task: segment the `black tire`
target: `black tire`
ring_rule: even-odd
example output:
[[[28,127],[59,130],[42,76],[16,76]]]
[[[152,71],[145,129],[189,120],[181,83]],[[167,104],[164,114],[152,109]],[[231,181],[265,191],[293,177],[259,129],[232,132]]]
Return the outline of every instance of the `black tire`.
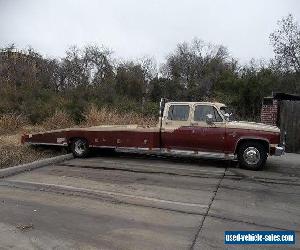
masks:
[[[259,170],[263,168],[266,162],[268,155],[268,153],[265,148],[263,144],[258,142],[244,142],[239,148],[237,154],[239,164],[241,168],[251,170]]]
[[[78,139],[74,139],[71,144],[71,149],[74,157],[77,158],[84,158],[88,156],[89,154],[89,148],[88,141],[86,139],[80,138],[76,138]]]

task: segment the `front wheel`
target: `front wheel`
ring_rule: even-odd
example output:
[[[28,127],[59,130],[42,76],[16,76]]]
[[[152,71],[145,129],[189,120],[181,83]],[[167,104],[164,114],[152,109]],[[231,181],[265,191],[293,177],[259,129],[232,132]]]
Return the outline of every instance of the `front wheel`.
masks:
[[[84,158],[88,156],[89,152],[89,146],[87,140],[80,138],[78,138],[73,141],[71,145],[71,149],[74,156],[74,157],[79,158]]]
[[[266,162],[268,156],[267,152],[265,148],[261,143],[257,142],[245,142],[240,146],[238,150],[238,154],[237,154],[240,167],[245,169],[254,170],[259,170],[263,168]]]

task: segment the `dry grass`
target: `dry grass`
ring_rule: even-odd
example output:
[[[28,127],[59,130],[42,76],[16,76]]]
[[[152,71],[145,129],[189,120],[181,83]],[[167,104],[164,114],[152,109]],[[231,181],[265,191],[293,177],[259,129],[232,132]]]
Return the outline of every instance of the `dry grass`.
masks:
[[[33,148],[29,146],[25,146],[20,144],[21,134],[18,133],[13,135],[4,135],[0,136],[0,168],[5,168],[21,164],[32,162],[40,159],[62,154],[62,152],[54,150],[38,148]]]
[[[88,126],[111,125],[118,125],[135,124],[146,127],[153,126],[155,126],[158,122],[156,118],[152,117],[145,117],[140,114],[134,113],[120,113],[115,110],[112,110],[105,108],[98,109],[97,107],[93,106],[91,106],[84,116],[85,117],[85,121],[84,126]]]
[[[65,118],[62,112],[57,111],[52,118],[50,118],[41,126],[33,126],[28,124],[27,120],[20,116],[12,114],[13,115],[2,115],[0,118],[0,168],[5,168],[21,164],[32,162],[41,159],[61,154],[64,152],[51,149],[41,148],[35,148],[28,146],[22,145],[20,141],[22,134],[27,133],[31,133],[43,131],[61,126],[67,126],[71,122]],[[65,122],[58,122],[60,118]]]
[[[41,125],[42,128],[46,130],[58,129],[72,127],[74,126],[74,122],[70,116],[64,111],[59,110],[55,110],[57,111],[50,117],[45,120]]]
[[[8,133],[12,133],[16,131],[26,125],[28,122],[26,118],[20,115],[12,114],[5,114],[0,116],[0,134]]]

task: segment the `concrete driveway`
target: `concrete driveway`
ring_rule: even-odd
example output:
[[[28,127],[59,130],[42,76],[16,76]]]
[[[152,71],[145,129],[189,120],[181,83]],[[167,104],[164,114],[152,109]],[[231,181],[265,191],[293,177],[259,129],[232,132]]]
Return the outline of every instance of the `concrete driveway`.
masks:
[[[289,247],[300,249],[300,155],[288,154],[279,158],[271,157],[265,170],[256,172],[229,167],[226,161],[218,161],[168,158],[120,154],[109,156],[93,157],[86,159],[74,159],[0,180],[0,249],[206,249],[258,249],[260,246],[239,245],[224,245],[224,230],[296,230],[296,244]],[[274,249],[274,246],[265,246],[260,249]]]

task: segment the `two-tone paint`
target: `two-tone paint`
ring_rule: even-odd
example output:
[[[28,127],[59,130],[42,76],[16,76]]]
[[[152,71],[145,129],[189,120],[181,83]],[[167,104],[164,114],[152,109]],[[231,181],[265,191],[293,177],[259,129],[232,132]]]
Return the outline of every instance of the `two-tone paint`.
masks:
[[[157,127],[143,127],[135,125],[113,126],[98,126],[87,128],[72,128],[24,135],[21,142],[38,145],[47,145],[68,146],[77,138],[83,138],[87,140],[89,147],[96,148],[128,148],[152,150],[179,150],[188,151],[196,153],[201,152],[207,152],[229,154],[235,155],[241,142],[248,140],[253,140],[261,142],[265,147],[269,154],[276,154],[276,148],[280,142],[280,130],[276,127],[259,123],[245,122],[237,122],[227,121],[220,110],[220,108],[226,105],[219,103],[197,102],[170,102],[165,104],[164,112],[160,118],[161,121]],[[204,121],[200,122],[194,120],[194,110],[197,105],[210,105],[216,108],[223,121],[215,122],[210,124]],[[190,111],[187,121],[173,121],[168,120],[168,111],[171,105],[190,105]]]

